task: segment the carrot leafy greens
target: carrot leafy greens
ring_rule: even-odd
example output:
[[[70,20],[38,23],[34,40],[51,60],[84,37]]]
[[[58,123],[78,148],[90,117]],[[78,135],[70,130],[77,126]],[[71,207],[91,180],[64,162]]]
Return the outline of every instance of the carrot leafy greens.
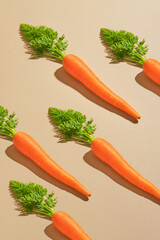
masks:
[[[94,140],[93,132],[94,133],[96,129],[96,125],[95,124],[91,124],[93,123],[93,119],[91,119],[88,121],[86,120],[86,116],[79,112],[71,109],[67,110],[64,110],[64,111],[60,109],[50,107],[49,109],[49,113],[52,119],[57,126],[62,134],[63,138],[67,139],[68,140],[72,138],[75,139],[85,142],[90,143]]]
[[[126,60],[132,61],[141,64],[143,64],[146,59],[145,54],[146,54],[148,50],[148,46],[147,45],[143,45],[145,44],[145,40],[139,41],[137,36],[130,32],[128,32],[124,30],[116,31],[105,28],[101,28],[101,34],[103,38],[105,43],[109,46],[115,59],[119,61]]]
[[[10,137],[14,137],[14,136],[16,132],[16,130],[15,129],[18,123],[18,119],[16,118],[15,117],[15,113],[10,114],[9,116],[8,111],[8,110],[1,106],[0,107],[0,134],[3,135]]]
[[[39,26],[35,27],[31,25],[25,24],[21,24],[20,26],[22,31],[25,38],[32,47],[34,51],[34,55],[35,54],[38,56],[46,55],[57,59],[63,60],[64,56],[66,55],[65,50],[66,49],[68,44],[67,43],[64,39],[65,36],[63,35],[60,37],[58,37],[58,33],[52,29],[44,26]]]
[[[57,198],[53,198],[54,194],[53,192],[49,194],[47,194],[47,189],[42,187],[43,186],[33,183],[28,183],[25,184],[21,182],[15,181],[11,180],[13,181],[10,181],[10,186],[12,189],[15,196],[17,197],[23,208],[23,211],[28,213],[35,212],[50,216],[52,217],[55,211],[54,208],[57,202]]]

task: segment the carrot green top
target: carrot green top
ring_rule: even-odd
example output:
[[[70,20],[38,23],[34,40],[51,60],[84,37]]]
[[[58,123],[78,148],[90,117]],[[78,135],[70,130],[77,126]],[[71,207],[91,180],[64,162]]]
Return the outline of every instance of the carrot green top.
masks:
[[[93,123],[93,119],[91,119],[88,121],[86,120],[86,116],[79,112],[71,109],[66,110],[62,110],[57,108],[54,108],[50,107],[49,110],[50,117],[57,126],[61,134],[62,138],[66,139],[67,140],[73,139],[81,141],[88,143],[91,143],[94,139],[93,133],[94,133],[96,129],[96,125],[95,124],[91,124]]]
[[[10,186],[14,194],[17,198],[18,200],[21,204],[22,208],[22,212],[30,213],[33,212],[37,212],[37,213],[46,215],[52,217],[55,212],[55,210],[54,208],[57,202],[57,198],[53,198],[54,193],[47,194],[47,189],[43,187],[42,186],[31,182],[32,183],[24,183],[16,181],[11,180],[13,181],[10,181]]]
[[[146,59],[146,56],[145,56],[148,50],[148,46],[143,44],[145,43],[145,42],[144,38],[142,41],[138,41],[138,37],[132,33],[124,30],[116,31],[105,28],[101,28],[101,34],[104,41],[109,47],[111,51],[111,58],[113,57],[114,60],[116,60],[120,61],[125,60],[136,63],[143,64]]]
[[[3,135],[13,138],[16,133],[16,130],[15,129],[18,123],[18,119],[16,118],[15,117],[15,113],[10,114],[9,116],[8,112],[7,108],[6,110],[3,106],[0,106],[0,135]]]
[[[63,59],[65,56],[66,55],[65,50],[66,49],[68,44],[67,43],[64,39],[65,36],[63,35],[60,37],[58,37],[58,33],[52,29],[44,26],[37,26],[35,27],[31,25],[25,24],[21,24],[20,27],[21,32],[22,32],[24,37],[32,48],[34,52],[32,53],[38,56],[40,56],[44,55],[57,59],[63,60]]]

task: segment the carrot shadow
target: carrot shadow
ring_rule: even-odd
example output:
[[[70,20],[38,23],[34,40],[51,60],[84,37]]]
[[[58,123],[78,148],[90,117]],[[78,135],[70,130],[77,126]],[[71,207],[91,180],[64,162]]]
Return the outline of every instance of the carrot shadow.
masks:
[[[80,193],[68,186],[55,179],[47,173],[37,165],[31,160],[23,155],[15,148],[13,144],[7,148],[5,152],[7,156],[11,159],[27,168],[39,177],[48,182],[54,185],[64,191],[66,191],[76,196],[77,197],[81,198],[82,200],[87,201],[88,199],[87,197]]]
[[[150,200],[159,205],[160,205],[160,200],[159,200],[148,193],[142,190],[130,183],[121,176],[116,172],[109,166],[96,157],[92,152],[93,151],[90,151],[86,153],[83,158],[85,162],[94,168],[100,171],[105,174],[115,182],[129,190],[137,194]]]
[[[136,82],[143,87],[148,90],[152,92],[158,96],[160,96],[160,85],[159,85],[154,82],[148,77],[147,77],[143,71],[138,74],[137,75],[135,78]]]
[[[45,233],[50,239],[55,240],[68,240],[69,238],[65,236],[54,227],[53,224],[51,224],[47,226],[44,231]]]
[[[106,109],[111,112],[120,116],[132,122],[133,123],[138,123],[138,120],[130,116],[126,113],[108,103],[103,100],[97,96],[93,93],[81,83],[74,78],[65,71],[63,67],[62,67],[58,69],[57,69],[55,73],[54,74],[57,79],[64,84],[68,86],[73,88],[74,89],[86,98],[92,102],[93,102],[98,105],[105,109]]]

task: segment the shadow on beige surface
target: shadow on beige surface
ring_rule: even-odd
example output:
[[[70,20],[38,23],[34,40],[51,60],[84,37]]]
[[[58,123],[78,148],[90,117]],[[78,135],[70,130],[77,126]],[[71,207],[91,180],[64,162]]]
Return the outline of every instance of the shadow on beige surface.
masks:
[[[80,193],[66,185],[53,178],[53,177],[48,174],[38,166],[32,161],[28,158],[23,155],[15,148],[13,144],[7,148],[6,151],[5,150],[7,156],[16,162],[26,167],[35,174],[39,177],[48,182],[63,190],[68,192],[80,198],[85,201],[89,200],[88,199],[88,198],[84,196]],[[17,178],[16,180],[18,180]]]
[[[138,74],[137,75],[135,78],[136,82],[143,87],[150,91],[154,93],[158,96],[160,96],[160,86],[151,80],[151,79],[147,77],[143,71]]]
[[[50,239],[55,240],[68,240],[69,238],[64,236],[64,235],[57,230],[53,225],[54,224],[51,224],[47,226],[44,231],[45,233]]]
[[[65,71],[63,67],[60,68],[55,71],[55,76],[58,80],[79,92],[82,95],[89,100],[109,111],[122,117],[134,123],[138,123],[138,121],[124,112],[115,107],[108,103],[104,101],[97,96],[93,93],[77,80],[71,76]]]
[[[120,185],[135,193],[148,199],[159,205],[160,205],[160,200],[159,200],[142,190],[130,183],[122,177],[110,167],[106,164],[104,163],[95,156],[94,155],[92,152],[93,151],[90,151],[86,153],[83,158],[85,162],[94,168],[104,173],[105,174],[114,181]]]

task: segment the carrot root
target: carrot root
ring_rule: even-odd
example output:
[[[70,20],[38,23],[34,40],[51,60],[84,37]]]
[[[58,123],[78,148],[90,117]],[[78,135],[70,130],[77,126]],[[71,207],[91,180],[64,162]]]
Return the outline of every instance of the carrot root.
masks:
[[[71,216],[66,213],[62,211],[58,211],[54,213],[52,218],[52,222],[56,229],[57,229],[66,236],[72,240],[91,240],[91,239],[85,232]]]
[[[63,66],[66,71],[72,76],[78,80],[99,97],[105,101],[109,103],[115,107],[118,108],[123,111],[135,118],[138,119],[140,118],[140,115],[125,101],[108,88],[91,70],[81,59],[74,55],[70,54],[69,54],[64,57],[63,62]]]
[[[160,62],[154,59],[148,59],[144,62],[143,66],[143,70],[144,72],[151,80],[160,85]]]
[[[149,193],[155,197],[159,199],[160,199],[160,190],[153,185],[153,184],[143,177],[134,169],[130,166],[127,162],[111,144],[105,140],[101,138],[97,138],[95,139],[94,139],[91,145],[92,152],[100,159],[107,164],[117,172],[123,177],[131,183],[136,186],[145,191]]]
[[[92,194],[79,182],[73,176],[68,173],[62,168],[54,161],[47,154],[35,140],[29,135],[23,132],[18,132],[14,135],[13,142],[15,147],[22,153],[33,161],[41,168],[49,174],[58,180],[71,187],[88,197]]]

